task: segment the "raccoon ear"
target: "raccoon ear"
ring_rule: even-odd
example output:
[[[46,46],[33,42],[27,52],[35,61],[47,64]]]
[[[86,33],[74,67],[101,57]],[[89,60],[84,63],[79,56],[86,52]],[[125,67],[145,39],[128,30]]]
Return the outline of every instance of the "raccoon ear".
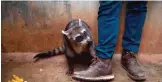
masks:
[[[68,32],[67,32],[63,30],[62,29],[62,33],[66,35],[68,35]]]
[[[79,26],[82,26],[82,23],[80,18],[79,21]]]

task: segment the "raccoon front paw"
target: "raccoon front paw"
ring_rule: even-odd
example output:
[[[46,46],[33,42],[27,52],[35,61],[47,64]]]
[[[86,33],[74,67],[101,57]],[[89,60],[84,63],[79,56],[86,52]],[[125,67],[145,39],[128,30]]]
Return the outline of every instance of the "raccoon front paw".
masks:
[[[68,69],[66,73],[66,75],[70,76],[74,73],[73,69]]]

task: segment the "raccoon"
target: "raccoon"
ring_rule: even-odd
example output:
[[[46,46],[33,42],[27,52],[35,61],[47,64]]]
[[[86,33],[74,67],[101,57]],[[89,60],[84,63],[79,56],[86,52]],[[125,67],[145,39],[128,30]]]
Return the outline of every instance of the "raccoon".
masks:
[[[80,61],[87,61],[84,63],[90,63],[90,60],[95,56],[96,52],[94,48],[94,40],[93,42],[91,31],[89,30],[89,26],[83,21],[80,19],[77,19],[73,20],[69,22],[64,30],[62,30],[63,41],[64,45],[61,47],[59,47],[51,51],[40,53],[35,56],[34,59],[36,58],[36,59],[49,57],[61,54],[65,54],[66,58],[67,58],[68,66],[68,70],[66,74],[69,75],[73,74],[74,70],[74,62],[75,64],[77,60]]]

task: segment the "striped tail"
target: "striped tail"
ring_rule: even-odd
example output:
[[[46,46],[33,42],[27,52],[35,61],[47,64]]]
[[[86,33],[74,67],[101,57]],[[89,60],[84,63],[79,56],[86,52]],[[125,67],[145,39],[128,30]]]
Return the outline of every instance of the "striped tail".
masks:
[[[62,46],[60,47],[59,47],[51,51],[45,52],[40,53],[35,56],[34,57],[33,59],[46,58],[53,56],[59,55],[64,53],[65,49],[65,48],[66,47]]]

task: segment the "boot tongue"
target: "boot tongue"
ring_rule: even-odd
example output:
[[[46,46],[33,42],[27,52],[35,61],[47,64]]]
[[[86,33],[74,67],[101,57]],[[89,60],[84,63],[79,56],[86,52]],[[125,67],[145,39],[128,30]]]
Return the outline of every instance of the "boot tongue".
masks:
[[[137,53],[127,50],[124,49],[123,52],[124,54],[121,55],[135,55]]]

